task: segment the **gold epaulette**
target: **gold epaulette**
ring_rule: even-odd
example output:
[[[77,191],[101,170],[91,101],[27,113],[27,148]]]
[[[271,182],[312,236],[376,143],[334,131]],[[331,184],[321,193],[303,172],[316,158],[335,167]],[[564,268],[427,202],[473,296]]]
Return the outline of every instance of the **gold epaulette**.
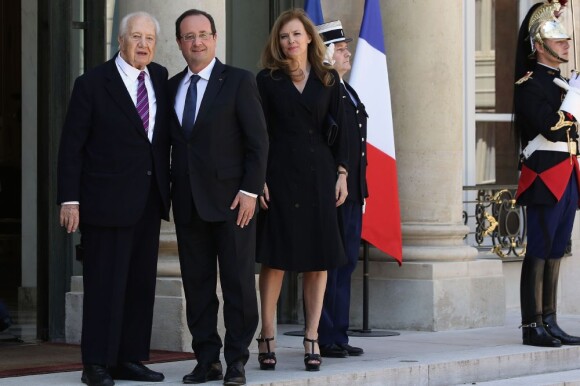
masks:
[[[516,85],[519,85],[523,83],[532,78],[533,71],[528,71],[524,76],[515,82]]]

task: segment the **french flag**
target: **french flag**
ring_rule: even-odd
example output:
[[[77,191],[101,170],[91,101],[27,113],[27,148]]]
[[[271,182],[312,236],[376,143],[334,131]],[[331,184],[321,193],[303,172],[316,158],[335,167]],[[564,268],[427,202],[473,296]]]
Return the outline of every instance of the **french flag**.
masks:
[[[304,9],[311,21],[316,25],[320,25],[324,23],[324,20],[320,0],[306,0],[305,2]]]
[[[349,82],[357,92],[365,106],[369,116],[367,128],[367,156],[368,160],[367,177],[369,193],[363,218],[362,238],[396,260],[400,265],[402,261],[402,237],[393,126],[390,91],[379,0],[366,0],[361,28]]]

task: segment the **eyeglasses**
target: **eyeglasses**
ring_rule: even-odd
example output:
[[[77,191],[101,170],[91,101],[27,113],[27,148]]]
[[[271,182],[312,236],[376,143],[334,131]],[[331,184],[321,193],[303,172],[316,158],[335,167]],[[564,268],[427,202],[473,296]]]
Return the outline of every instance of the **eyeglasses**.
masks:
[[[181,40],[188,42],[198,39],[202,41],[206,41],[215,33],[201,33],[197,35],[193,34],[188,34],[181,36]]]
[[[143,36],[140,34],[131,34],[130,37],[130,39],[137,43],[143,41],[144,39],[147,44],[151,44],[155,43],[155,39],[156,40],[154,36],[146,35],[148,36]]]

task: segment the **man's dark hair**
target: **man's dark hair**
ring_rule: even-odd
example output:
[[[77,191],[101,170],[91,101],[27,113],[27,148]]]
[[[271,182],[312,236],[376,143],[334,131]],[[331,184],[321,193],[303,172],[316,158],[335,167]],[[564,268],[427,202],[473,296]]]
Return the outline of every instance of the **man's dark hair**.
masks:
[[[206,17],[210,21],[211,29],[211,33],[213,34],[217,33],[214,20],[212,16],[208,13],[204,11],[196,9],[191,9],[186,11],[178,17],[175,23],[176,31],[176,38],[181,38],[180,27],[181,23],[186,17],[194,15],[201,15]]]

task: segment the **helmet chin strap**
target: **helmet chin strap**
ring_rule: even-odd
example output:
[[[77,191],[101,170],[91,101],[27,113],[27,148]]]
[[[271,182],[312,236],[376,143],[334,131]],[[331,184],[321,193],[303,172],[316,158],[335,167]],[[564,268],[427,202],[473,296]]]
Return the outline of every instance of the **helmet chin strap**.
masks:
[[[551,48],[546,45],[544,41],[541,41],[541,44],[544,49],[552,56],[560,62],[563,63],[568,63],[568,60],[560,57],[559,55],[554,52]]]

